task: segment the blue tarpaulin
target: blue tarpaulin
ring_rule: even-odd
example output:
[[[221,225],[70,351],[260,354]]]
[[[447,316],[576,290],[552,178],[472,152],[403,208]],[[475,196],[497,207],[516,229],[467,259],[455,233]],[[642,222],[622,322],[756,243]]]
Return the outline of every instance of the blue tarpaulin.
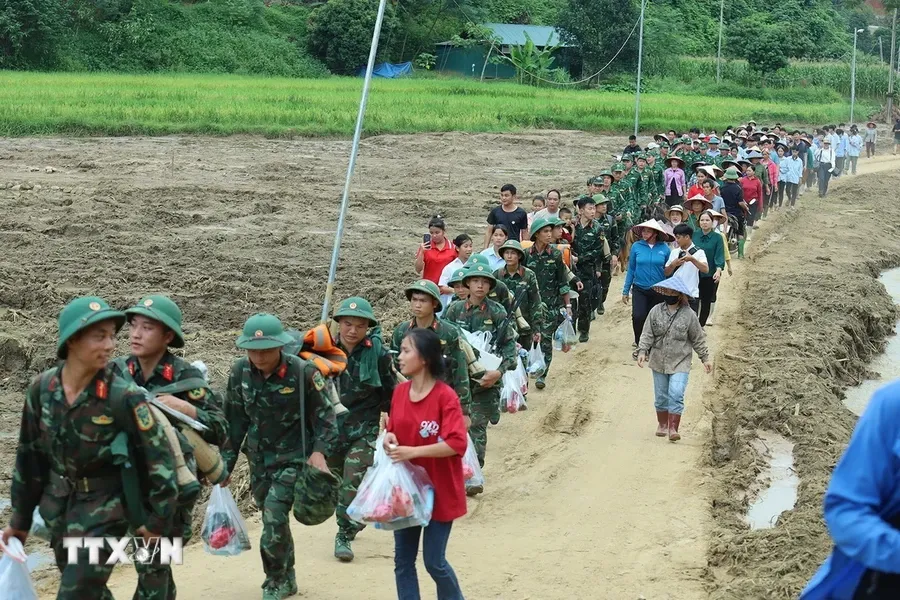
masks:
[[[408,75],[412,73],[412,61],[398,64],[384,63],[375,66],[373,72],[373,77],[392,78],[396,78]],[[365,76],[366,69],[364,67],[359,70],[358,75],[361,76]]]

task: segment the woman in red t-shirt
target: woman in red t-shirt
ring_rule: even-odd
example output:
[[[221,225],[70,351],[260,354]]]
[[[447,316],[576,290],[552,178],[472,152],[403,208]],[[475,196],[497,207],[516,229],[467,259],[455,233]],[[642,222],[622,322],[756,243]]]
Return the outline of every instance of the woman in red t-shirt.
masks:
[[[740,181],[743,192],[744,201],[749,205],[750,213],[747,223],[748,227],[752,226],[756,220],[762,213],[762,206],[764,202],[763,189],[762,183],[755,173],[752,163],[746,162],[742,162],[745,169],[744,176]]]
[[[399,361],[401,373],[409,380],[395,388],[392,399],[390,415],[384,443],[387,454],[396,461],[407,460],[424,468],[431,479],[434,489],[434,504],[431,521],[424,529],[423,554],[425,567],[436,584],[438,598],[442,600],[464,600],[454,571],[446,559],[445,554],[453,521],[466,513],[466,502],[462,463],[467,444],[466,430],[459,398],[452,388],[440,380],[444,366],[440,338],[432,329],[416,328],[407,331],[401,343]],[[395,578],[399,600],[420,600],[416,563],[422,527],[412,527],[395,531]]]
[[[421,244],[416,254],[415,267],[417,273],[421,273],[423,278],[438,284],[442,271],[446,265],[454,261],[457,257],[457,252],[453,243],[446,237],[445,224],[440,215],[435,215],[428,223],[430,240]]]

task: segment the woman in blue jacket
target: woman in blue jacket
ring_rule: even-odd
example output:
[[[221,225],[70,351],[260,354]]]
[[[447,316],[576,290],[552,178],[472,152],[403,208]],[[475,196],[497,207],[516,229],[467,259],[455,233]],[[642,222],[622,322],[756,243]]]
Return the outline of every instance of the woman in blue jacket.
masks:
[[[634,351],[631,357],[636,361],[638,357],[637,347],[647,316],[652,308],[663,301],[663,297],[653,290],[654,286],[666,278],[664,271],[670,250],[667,243],[675,240],[674,236],[669,234],[657,220],[652,219],[631,228],[635,237],[640,239],[631,246],[623,293],[623,303],[628,304],[629,295],[633,296],[632,309],[632,318],[634,338]]]
[[[824,517],[835,546],[830,555],[816,573],[801,596],[801,600],[884,600],[900,598],[900,380],[883,387],[876,392],[858,423],[845,452],[834,471],[824,502]]]

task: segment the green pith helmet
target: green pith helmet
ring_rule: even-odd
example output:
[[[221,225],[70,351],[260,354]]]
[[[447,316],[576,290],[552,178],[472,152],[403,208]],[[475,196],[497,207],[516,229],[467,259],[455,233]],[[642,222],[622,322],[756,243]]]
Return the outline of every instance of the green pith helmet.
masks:
[[[623,171],[625,171],[625,167],[624,163],[620,162],[618,162],[613,165],[612,169],[613,173]]]
[[[636,161],[638,159],[642,159],[646,160],[647,156],[648,155],[644,152],[638,152],[633,155]]]
[[[737,169],[734,167],[730,167],[725,171],[724,180],[735,180],[739,179],[739,175]]]
[[[451,286],[456,283],[462,283],[465,272],[464,267],[459,269],[455,270],[448,281],[448,286]]]
[[[555,224],[553,221],[547,218],[540,218],[534,220],[529,231],[529,235],[531,240],[533,241],[536,234],[542,229],[549,226],[551,227]]]
[[[336,322],[342,317],[356,317],[369,320],[370,326],[374,327],[378,326],[378,322],[374,315],[371,305],[367,300],[361,297],[350,297],[343,301],[334,312],[333,318]]]
[[[634,157],[632,153],[626,153],[621,157],[621,161],[623,162],[627,161],[628,162],[633,162]]]
[[[471,264],[466,267],[462,281],[464,285],[468,279],[475,277],[482,277],[488,279],[490,282],[490,289],[493,290],[497,282],[496,278],[488,265],[476,264]]]
[[[167,327],[175,334],[170,346],[180,348],[184,346],[184,337],[182,329],[182,312],[175,302],[163,295],[151,295],[142,299],[134,306],[125,311],[130,323],[132,316],[140,315],[161,323]]]
[[[602,178],[607,176],[612,178],[613,176],[611,171],[604,169],[606,170],[602,170],[598,176],[598,177]]]
[[[507,240],[499,249],[499,254],[502,256],[504,250],[509,249],[515,250],[519,253],[520,257],[520,263],[523,263],[526,259],[526,255],[525,251],[518,240]]]
[[[58,318],[58,325],[59,335],[57,347],[57,356],[61,359],[66,359],[68,350],[66,342],[80,331],[97,323],[108,320],[115,320],[117,333],[126,320],[125,313],[112,309],[106,301],[96,296],[85,296],[73,299],[61,311]]]
[[[429,280],[421,279],[407,286],[405,293],[408,300],[410,300],[414,292],[418,292],[426,294],[433,298],[439,305],[441,302],[440,291],[437,284]]]
[[[595,194],[592,198],[597,206],[604,204],[611,204],[611,200],[603,194]]]
[[[341,484],[336,476],[331,473],[327,473],[311,466],[303,464],[294,486],[293,514],[296,520],[302,524],[309,526],[319,525],[327,520],[334,514],[336,507],[337,490]]]
[[[589,181],[589,185],[603,186],[604,182],[602,179],[602,174],[597,176],[592,177]]]
[[[259,313],[252,316],[245,322],[242,333],[236,341],[236,346],[241,349],[248,350],[265,350],[279,348],[293,341],[292,337],[286,333],[280,319],[274,315],[263,313]]]

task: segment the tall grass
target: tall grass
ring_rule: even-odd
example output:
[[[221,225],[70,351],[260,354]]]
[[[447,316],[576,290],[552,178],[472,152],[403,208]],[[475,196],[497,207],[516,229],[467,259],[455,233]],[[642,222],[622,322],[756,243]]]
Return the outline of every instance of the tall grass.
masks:
[[[789,66],[763,78],[750,70],[746,61],[740,60],[728,60],[722,62],[722,79],[727,82],[733,82],[746,87],[770,87],[779,89],[817,87],[828,88],[848,98],[851,93],[851,67],[849,61],[841,62],[792,62]],[[857,63],[856,88],[857,97],[882,100],[887,93],[889,66],[879,64],[861,64]],[[704,57],[681,57],[671,61],[671,67],[667,69],[665,75],[687,82],[703,79],[716,78],[716,59]]]
[[[343,136],[352,134],[363,80],[354,78],[305,79],[269,78],[229,75],[154,74],[150,75],[0,72],[0,135],[11,136],[60,134],[89,135],[166,134],[175,133],[224,134],[251,133],[272,136],[310,135]],[[499,132],[531,128],[555,128],[610,132],[627,131],[633,126],[634,98],[633,94],[536,88],[508,83],[410,79],[406,80],[375,80],[370,98],[365,126],[366,134],[456,131]],[[760,122],[781,122],[787,124],[819,124],[844,118],[847,112],[846,103],[832,101],[820,104],[796,104],[729,98],[653,93],[641,96],[641,129],[653,132],[669,128],[684,129],[695,125],[720,129],[753,118]],[[869,109],[860,105],[858,115]]]

